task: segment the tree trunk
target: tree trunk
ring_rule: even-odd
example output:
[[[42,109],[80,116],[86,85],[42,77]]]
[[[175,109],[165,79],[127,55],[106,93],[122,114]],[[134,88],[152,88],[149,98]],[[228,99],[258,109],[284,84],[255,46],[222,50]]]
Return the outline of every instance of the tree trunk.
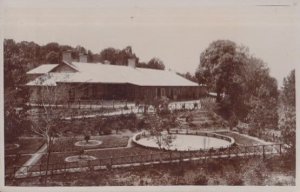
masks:
[[[46,167],[45,178],[45,182],[44,180],[45,184],[47,183],[47,179],[49,167],[50,156],[51,152],[51,147],[52,139],[53,138],[49,137],[47,139],[47,156]]]

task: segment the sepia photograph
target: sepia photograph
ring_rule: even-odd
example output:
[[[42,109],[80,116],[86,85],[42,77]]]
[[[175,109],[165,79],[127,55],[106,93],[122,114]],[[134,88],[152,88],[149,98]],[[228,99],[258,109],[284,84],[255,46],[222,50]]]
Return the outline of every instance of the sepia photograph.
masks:
[[[96,187],[96,191],[102,190],[133,191],[139,191],[152,189],[156,191],[202,190],[209,186],[218,191],[225,187],[228,191],[248,189],[252,187],[272,187],[258,189],[272,191],[296,191],[296,68],[300,61],[299,20],[299,6],[296,0],[267,1],[259,0],[241,2],[236,0],[220,1],[168,0],[164,1],[128,0],[52,0],[0,0],[2,49],[2,96],[1,163],[0,169],[3,181],[0,191],[28,190],[40,188],[44,189],[65,190],[78,187],[82,190],[91,191],[90,187]],[[279,186],[288,188],[275,188]]]

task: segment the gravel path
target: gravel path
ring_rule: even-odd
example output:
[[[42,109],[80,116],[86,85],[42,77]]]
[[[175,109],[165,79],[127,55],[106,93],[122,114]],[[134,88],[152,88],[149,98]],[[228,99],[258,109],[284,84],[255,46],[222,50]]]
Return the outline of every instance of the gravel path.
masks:
[[[47,144],[44,144],[37,152],[32,155],[30,159],[25,162],[22,166],[16,173],[16,175],[24,175],[24,174],[26,175],[31,166],[35,165],[40,159],[43,155],[44,153],[47,149]]]

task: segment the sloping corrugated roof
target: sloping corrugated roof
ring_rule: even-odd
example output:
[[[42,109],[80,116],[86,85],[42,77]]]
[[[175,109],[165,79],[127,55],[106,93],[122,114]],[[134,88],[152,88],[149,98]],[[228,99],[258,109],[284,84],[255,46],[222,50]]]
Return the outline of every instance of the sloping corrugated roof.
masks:
[[[59,65],[57,64],[43,64],[27,72],[27,74],[44,74],[49,72],[53,69]]]
[[[49,82],[54,82],[52,81],[69,83],[73,82],[80,83],[88,82],[93,83],[127,83],[142,86],[199,86],[198,84],[184,78],[171,71],[160,70],[141,68],[136,68],[125,66],[115,65],[97,64],[85,63],[73,62],[72,65],[74,65],[79,72],[70,73],[62,79],[59,78],[55,75],[49,76],[47,77],[54,80],[49,80]],[[33,85],[38,82],[31,82],[26,85]],[[53,72],[50,74],[65,74],[63,73],[57,73]],[[64,75],[58,76],[60,77]]]
[[[70,78],[75,73],[49,73],[42,75],[33,80],[26,84],[26,85],[31,86],[56,86],[57,84],[57,82],[63,82]]]

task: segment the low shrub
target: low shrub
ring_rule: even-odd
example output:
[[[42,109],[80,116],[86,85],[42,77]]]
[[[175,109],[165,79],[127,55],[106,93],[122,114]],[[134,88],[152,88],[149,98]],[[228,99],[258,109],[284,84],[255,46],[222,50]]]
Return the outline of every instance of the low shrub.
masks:
[[[244,184],[244,183],[243,179],[239,176],[235,175],[230,177],[227,179],[227,184],[230,185],[236,186],[240,186]]]
[[[221,163],[216,161],[211,161],[207,163],[207,171],[209,172],[213,172],[222,171],[223,169],[223,167]]]
[[[208,180],[206,176],[204,175],[199,175],[196,179],[195,177],[194,184],[195,185],[207,185],[208,184]]]
[[[102,134],[107,135],[111,134],[112,132],[113,131],[109,128],[106,127],[102,129]]]

